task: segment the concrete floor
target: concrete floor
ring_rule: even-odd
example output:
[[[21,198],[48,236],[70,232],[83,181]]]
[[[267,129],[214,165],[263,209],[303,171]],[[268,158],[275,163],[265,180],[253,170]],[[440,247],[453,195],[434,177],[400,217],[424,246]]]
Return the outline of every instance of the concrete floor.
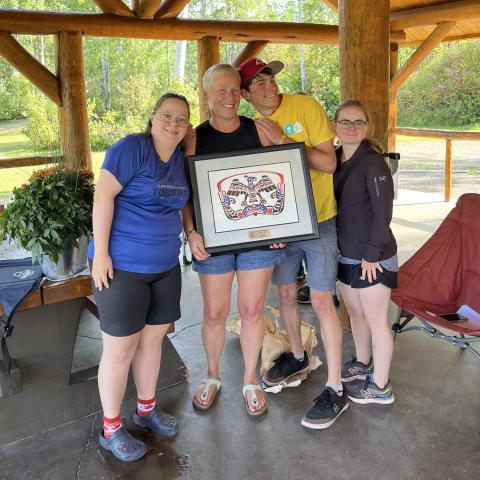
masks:
[[[246,414],[241,389],[242,382],[241,353],[237,336],[228,335],[222,363],[222,389],[215,405],[209,412],[201,414],[193,410],[191,400],[194,391],[205,372],[204,355],[200,342],[201,298],[196,274],[186,267],[184,274],[183,315],[171,340],[188,368],[190,377],[188,382],[161,391],[158,395],[159,405],[179,418],[181,430],[174,440],[160,440],[133,427],[130,418],[127,423],[132,432],[151,447],[145,458],[132,464],[124,464],[98,448],[97,435],[101,425],[101,415],[96,414],[0,448],[0,479],[190,479],[194,480],[287,479],[345,479],[446,480],[475,479],[480,477],[480,363],[470,354],[420,333],[404,333],[397,338],[391,376],[397,402],[390,406],[352,404],[335,425],[324,431],[310,431],[300,425],[301,416],[310,408],[312,400],[322,389],[326,378],[325,367],[320,367],[300,387],[268,396],[269,412],[262,418],[253,420]],[[401,249],[401,260],[408,258],[433,231],[453,205],[444,203],[414,204],[408,192],[401,192],[394,214],[393,226]],[[351,335],[344,333],[344,358],[348,359],[353,350]],[[303,319],[315,322],[310,306],[302,306]],[[266,304],[278,306],[275,290],[271,288]],[[127,418],[135,405],[128,401],[121,411]],[[232,302],[232,315],[237,310]]]

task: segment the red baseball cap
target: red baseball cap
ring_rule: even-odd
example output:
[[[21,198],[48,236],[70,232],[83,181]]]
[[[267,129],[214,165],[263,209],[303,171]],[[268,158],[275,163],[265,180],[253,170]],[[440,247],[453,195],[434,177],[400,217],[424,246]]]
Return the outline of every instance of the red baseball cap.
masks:
[[[279,61],[273,61],[267,64],[260,59],[256,58],[250,58],[241,64],[238,70],[241,76],[241,88],[244,88],[245,84],[266,68],[270,68],[275,76],[278,73],[284,68],[284,64]]]

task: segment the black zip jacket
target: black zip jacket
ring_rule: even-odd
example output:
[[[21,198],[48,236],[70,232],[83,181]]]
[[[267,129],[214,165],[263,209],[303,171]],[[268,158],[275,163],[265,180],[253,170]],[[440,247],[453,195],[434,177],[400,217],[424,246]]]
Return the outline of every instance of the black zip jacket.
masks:
[[[342,165],[340,159],[342,151],[341,146],[336,150],[337,160],[337,167],[334,177],[334,184],[335,190],[347,165],[359,154],[365,155],[358,165],[353,170],[346,182],[339,202],[337,206],[337,232],[339,248],[342,255],[346,257],[358,260],[364,259],[369,262],[376,262],[390,258],[397,253],[397,244],[389,225],[392,218],[394,191],[391,172],[383,157],[372,149],[364,140],[349,161]]]

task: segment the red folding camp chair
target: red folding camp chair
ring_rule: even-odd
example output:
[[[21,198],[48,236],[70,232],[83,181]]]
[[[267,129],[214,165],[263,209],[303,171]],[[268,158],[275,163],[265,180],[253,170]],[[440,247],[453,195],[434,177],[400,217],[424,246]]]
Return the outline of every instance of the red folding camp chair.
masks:
[[[398,288],[392,292],[392,299],[399,307],[397,318],[392,328],[397,333],[412,330],[422,331],[436,338],[442,339],[471,352],[480,360],[480,352],[475,347],[480,345],[480,324],[473,322],[451,322],[430,314],[454,312],[464,303],[480,313],[480,195],[468,193],[459,198],[455,207],[448,215],[433,235],[399,270]],[[420,326],[409,324],[415,316],[420,322]],[[439,328],[450,330],[447,334]]]

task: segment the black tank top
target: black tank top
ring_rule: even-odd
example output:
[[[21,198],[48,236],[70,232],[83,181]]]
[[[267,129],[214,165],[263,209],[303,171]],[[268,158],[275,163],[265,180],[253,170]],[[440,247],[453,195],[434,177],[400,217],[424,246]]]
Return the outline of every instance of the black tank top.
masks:
[[[230,133],[225,133],[217,131],[210,124],[208,120],[196,127],[196,155],[219,153],[242,150],[261,147],[261,143],[253,120],[246,117],[240,116],[240,125],[238,129]]]
[[[249,149],[261,147],[261,143],[254,121],[248,117],[240,116],[240,125],[238,129],[230,133],[219,132],[211,126],[208,120],[204,122],[196,127],[196,155],[219,153]],[[270,250],[270,246],[261,246],[259,247],[240,249],[224,252],[213,253],[212,255],[236,254],[252,250]]]

